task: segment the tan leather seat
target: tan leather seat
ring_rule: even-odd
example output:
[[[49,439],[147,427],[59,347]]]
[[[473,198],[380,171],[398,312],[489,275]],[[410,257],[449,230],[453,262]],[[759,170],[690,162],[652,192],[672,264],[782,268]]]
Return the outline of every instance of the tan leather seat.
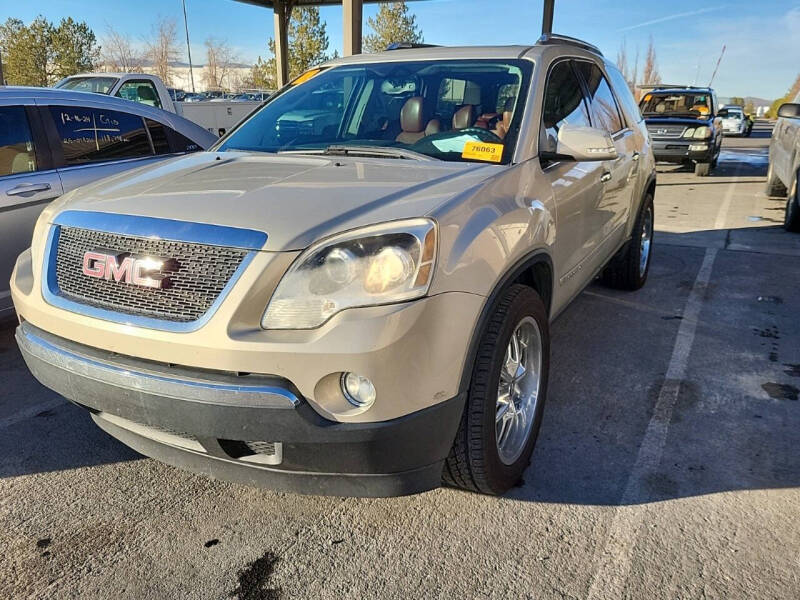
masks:
[[[415,96],[408,99],[405,103],[400,114],[401,133],[397,136],[396,141],[407,144],[412,144],[429,134],[425,131],[429,124],[424,117],[423,106],[423,98],[419,96]]]
[[[468,104],[459,109],[454,113],[452,121],[452,129],[465,129],[473,126],[475,119],[475,109],[473,105]]]

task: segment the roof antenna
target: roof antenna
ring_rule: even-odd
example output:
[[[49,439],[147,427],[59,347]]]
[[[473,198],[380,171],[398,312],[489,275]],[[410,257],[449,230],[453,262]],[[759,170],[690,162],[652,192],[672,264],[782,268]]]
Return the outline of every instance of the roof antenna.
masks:
[[[715,68],[708,86],[710,88],[714,80],[720,65],[722,59],[726,50],[726,45],[723,45],[722,51],[716,64]]]
[[[551,34],[553,29],[554,7],[555,0],[544,0],[542,30],[542,34]]]

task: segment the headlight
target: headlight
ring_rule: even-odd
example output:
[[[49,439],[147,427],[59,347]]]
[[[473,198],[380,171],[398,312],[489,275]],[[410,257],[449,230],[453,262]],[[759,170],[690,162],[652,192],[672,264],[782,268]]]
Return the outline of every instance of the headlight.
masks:
[[[687,128],[684,132],[683,137],[685,138],[689,138],[693,137],[695,132],[695,128]]]
[[[703,126],[696,129],[693,137],[696,139],[706,139],[711,137],[711,130],[708,126]]]
[[[262,318],[261,326],[266,329],[306,329],[318,327],[338,312],[349,308],[378,305],[415,299],[425,295],[430,287],[437,245],[435,224],[431,219],[422,218],[386,223],[346,232],[314,244],[301,254],[283,277],[273,295]]]

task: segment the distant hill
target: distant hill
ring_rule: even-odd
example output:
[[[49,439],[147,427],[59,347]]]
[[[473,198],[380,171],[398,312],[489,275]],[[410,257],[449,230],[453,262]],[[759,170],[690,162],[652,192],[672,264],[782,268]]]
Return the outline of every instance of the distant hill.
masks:
[[[762,99],[764,98],[752,97],[749,96],[744,98],[745,102],[745,105],[750,102],[752,102],[754,106],[770,106],[773,100]],[[720,97],[719,100],[722,104],[730,104],[731,97]]]

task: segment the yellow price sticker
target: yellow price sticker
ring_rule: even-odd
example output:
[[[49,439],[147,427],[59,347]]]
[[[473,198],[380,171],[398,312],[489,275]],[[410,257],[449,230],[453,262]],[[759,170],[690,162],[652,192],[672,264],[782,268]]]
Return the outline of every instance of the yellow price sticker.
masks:
[[[502,144],[473,141],[467,141],[462,152],[462,158],[492,162],[501,162],[503,153],[504,145]]]
[[[307,71],[296,78],[291,84],[293,86],[299,85],[309,80],[319,73],[322,69],[313,69],[308,71]]]

